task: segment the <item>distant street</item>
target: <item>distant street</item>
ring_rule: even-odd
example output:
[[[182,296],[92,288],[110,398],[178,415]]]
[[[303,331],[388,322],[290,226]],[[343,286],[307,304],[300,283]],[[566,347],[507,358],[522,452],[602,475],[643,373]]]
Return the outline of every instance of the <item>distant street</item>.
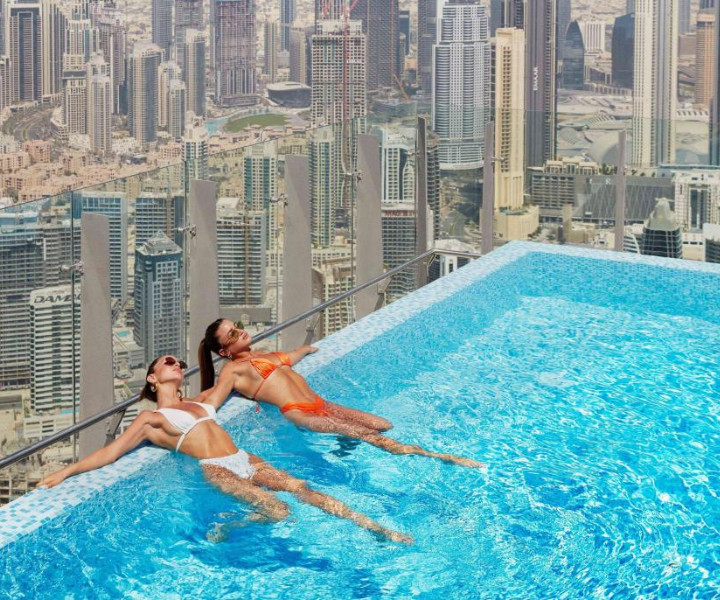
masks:
[[[53,109],[52,107],[44,107],[40,108],[34,108],[24,112],[14,115],[3,124],[3,133],[10,134],[17,140],[21,142],[29,140],[51,140],[52,136],[50,121]]]

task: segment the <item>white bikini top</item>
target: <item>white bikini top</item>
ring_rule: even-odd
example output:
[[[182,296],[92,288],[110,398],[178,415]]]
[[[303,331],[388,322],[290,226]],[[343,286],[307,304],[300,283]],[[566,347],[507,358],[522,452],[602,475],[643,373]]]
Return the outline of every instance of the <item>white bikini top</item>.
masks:
[[[184,402],[201,405],[205,410],[208,416],[196,419],[190,412],[179,409],[166,408],[155,410],[156,413],[160,413],[175,427],[180,430],[182,434],[179,439],[175,450],[178,451],[188,433],[197,425],[204,421],[211,420],[216,421],[216,410],[211,404],[189,401]]]

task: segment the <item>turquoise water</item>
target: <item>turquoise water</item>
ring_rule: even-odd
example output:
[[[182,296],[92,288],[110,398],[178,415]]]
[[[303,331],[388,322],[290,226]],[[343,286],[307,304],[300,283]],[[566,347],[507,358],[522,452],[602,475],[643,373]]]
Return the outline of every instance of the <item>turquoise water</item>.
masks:
[[[212,543],[206,537],[217,522],[242,521],[247,509],[206,485],[194,460],[176,455],[115,486],[0,551],[0,593],[15,598],[174,598],[178,597],[269,598],[710,598],[720,594],[720,302],[718,278],[663,269],[607,266],[603,262],[535,255],[506,268],[338,360],[309,379],[325,398],[386,416],[396,424],[391,436],[434,449],[477,458],[490,465],[484,473],[413,456],[393,457],[371,446],[295,430],[271,408],[249,415],[229,428],[237,443],[389,526],[415,536],[415,544],[408,547],[382,542],[363,530],[280,494],[292,506],[292,518],[276,525],[251,525],[233,530],[226,542]]]

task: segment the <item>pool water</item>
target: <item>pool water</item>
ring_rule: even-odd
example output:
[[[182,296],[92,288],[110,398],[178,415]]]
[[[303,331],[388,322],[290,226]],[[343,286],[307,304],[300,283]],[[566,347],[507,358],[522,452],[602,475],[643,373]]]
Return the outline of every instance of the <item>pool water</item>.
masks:
[[[207,540],[216,523],[241,522],[249,510],[205,484],[195,461],[179,455],[157,463],[0,550],[0,593],[15,598],[322,598],[705,598],[720,595],[720,307],[719,277],[666,269],[602,264],[610,261],[547,257],[538,252],[516,261],[312,374],[310,382],[325,398],[388,417],[396,426],[389,434],[398,439],[488,462],[487,471],[471,470],[416,456],[391,456],[372,446],[296,430],[273,409],[247,413],[229,428],[238,445],[305,479],[390,527],[415,536],[412,547],[383,542],[368,532],[280,494],[292,507],[292,519],[274,525],[244,524],[220,544]]]

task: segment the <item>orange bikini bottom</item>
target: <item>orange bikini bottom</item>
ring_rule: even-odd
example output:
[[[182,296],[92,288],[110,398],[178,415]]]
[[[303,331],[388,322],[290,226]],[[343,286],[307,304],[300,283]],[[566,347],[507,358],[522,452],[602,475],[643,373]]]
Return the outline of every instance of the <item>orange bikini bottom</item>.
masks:
[[[282,415],[291,410],[298,410],[304,413],[319,416],[329,416],[330,413],[326,407],[325,401],[318,395],[314,402],[306,402],[290,403],[286,404],[280,408]]]

